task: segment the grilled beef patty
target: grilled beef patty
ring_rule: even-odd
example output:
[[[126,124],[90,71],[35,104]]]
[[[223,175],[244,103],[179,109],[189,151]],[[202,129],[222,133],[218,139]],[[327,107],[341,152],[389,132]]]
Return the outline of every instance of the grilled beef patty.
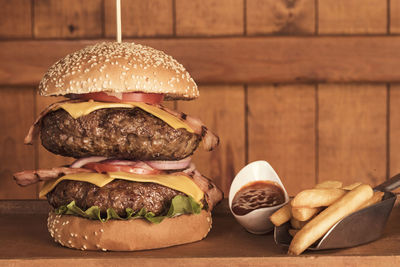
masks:
[[[201,137],[184,129],[175,129],[170,126],[160,119],[138,108],[129,109],[125,108],[114,108],[110,109],[101,109],[75,119],[68,114],[65,110],[59,109],[49,113],[42,119],[41,126],[41,138],[43,146],[51,152],[59,155],[78,158],[92,156],[100,156],[120,158],[135,160],[179,160],[191,155],[197,147],[201,139]]]
[[[183,193],[167,187],[158,184],[152,183],[133,182],[129,181],[117,179],[100,188],[93,184],[85,182],[68,180],[61,181],[52,191],[47,194],[48,202],[55,208],[68,204],[74,200],[77,206],[84,210],[92,206],[98,206],[104,215],[106,212],[107,208],[113,208],[121,217],[126,215],[125,208],[131,208],[136,212],[143,208],[158,215],[164,214],[168,211],[172,198]]]

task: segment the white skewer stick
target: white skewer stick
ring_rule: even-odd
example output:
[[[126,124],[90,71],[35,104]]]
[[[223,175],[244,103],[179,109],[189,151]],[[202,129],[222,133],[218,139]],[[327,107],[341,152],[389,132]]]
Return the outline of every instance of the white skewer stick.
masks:
[[[122,41],[121,24],[121,0],[116,0],[116,16],[117,34],[117,42],[121,43]]]

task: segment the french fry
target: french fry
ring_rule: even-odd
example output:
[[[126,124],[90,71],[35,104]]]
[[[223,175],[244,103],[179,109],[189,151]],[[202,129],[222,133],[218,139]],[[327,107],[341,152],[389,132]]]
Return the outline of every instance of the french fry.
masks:
[[[345,195],[347,191],[342,189],[330,188],[332,189],[313,189],[305,190],[296,195],[296,197],[292,200],[291,205],[296,208],[299,207],[306,207],[310,208],[321,207],[330,205]]]
[[[271,222],[276,226],[279,226],[285,223],[290,220],[291,216],[291,208],[290,203],[288,203],[273,213],[270,217]]]
[[[300,221],[294,218],[291,218],[290,221],[291,226],[295,229],[300,229],[304,227],[308,221]]]
[[[360,182],[356,182],[356,183],[351,184],[344,187],[342,187],[342,189],[347,190],[352,190],[358,186],[362,184]]]
[[[373,196],[373,189],[368,185],[362,184],[346,194],[340,199],[328,207],[303,227],[294,237],[289,247],[289,254],[294,255],[299,255],[311,245],[325,234],[333,225],[346,216],[357,210],[359,207]]]
[[[300,221],[306,221],[310,219],[316,214],[322,210],[321,208],[314,208],[302,207],[298,208],[292,207],[292,217]],[[315,186],[315,189],[327,189],[332,188],[337,189],[342,187],[342,182],[333,180],[329,180],[320,183]]]
[[[303,207],[296,208],[292,207],[292,210],[291,210],[293,218],[294,218],[300,221],[306,221],[313,217],[316,214],[322,210],[323,209],[319,207],[315,208],[311,208]]]
[[[331,188],[341,188],[343,186],[342,182],[333,180],[329,180],[327,181],[322,182],[318,184],[313,188],[319,189],[322,188],[328,189]]]
[[[290,229],[288,230],[290,235],[293,237],[296,235],[299,230],[297,229]]]
[[[381,201],[384,195],[384,192],[378,191],[376,191],[372,197],[362,205],[359,209],[360,210],[364,208],[372,205]]]

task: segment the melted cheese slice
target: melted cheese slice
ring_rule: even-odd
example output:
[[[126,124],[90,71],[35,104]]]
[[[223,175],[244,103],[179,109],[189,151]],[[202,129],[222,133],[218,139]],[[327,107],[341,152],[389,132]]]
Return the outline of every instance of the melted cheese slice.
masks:
[[[193,133],[193,129],[191,128],[179,118],[155,106],[150,105],[142,102],[118,103],[87,101],[88,102],[70,103],[65,103],[59,106],[66,111],[75,119],[88,114],[99,109],[110,108],[132,108],[137,107],[157,117],[162,120],[175,129],[183,128],[187,130],[188,132]]]
[[[109,183],[115,179],[120,179],[129,181],[142,182],[151,182],[159,184],[176,190],[184,193],[192,197],[198,202],[203,199],[204,195],[203,191],[194,183],[192,179],[184,175],[170,175],[166,174],[150,175],[141,175],[129,173],[119,172],[111,172],[106,174],[94,173],[83,173],[71,174],[61,177],[57,179],[46,181],[44,185],[39,194],[39,198],[44,198],[47,193],[54,189],[57,184],[64,180],[68,180],[81,181],[91,183],[96,185],[102,187]]]

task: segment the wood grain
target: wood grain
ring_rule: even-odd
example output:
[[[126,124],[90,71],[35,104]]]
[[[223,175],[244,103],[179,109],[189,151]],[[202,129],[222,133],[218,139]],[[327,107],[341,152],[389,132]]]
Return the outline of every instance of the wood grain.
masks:
[[[200,86],[200,98],[191,102],[177,101],[177,109],[193,116],[200,118],[210,130],[217,134],[220,138],[220,145],[213,151],[209,152],[202,150],[202,144],[194,154],[194,162],[200,172],[213,179],[216,183],[224,192],[227,198],[231,182],[236,174],[245,164],[245,134],[244,127],[245,123],[244,90],[243,86]]]
[[[271,34],[313,34],[315,31],[315,0],[300,0],[296,1],[280,0],[246,0],[246,15],[247,21],[246,26],[248,35]]]
[[[148,0],[146,1],[140,0],[121,1],[121,13],[122,33],[123,37],[164,36],[171,36],[173,33],[173,19],[172,0]],[[105,14],[105,37],[116,37],[116,23],[115,0],[105,0],[104,8]]]
[[[400,0],[390,0],[390,33],[392,33],[396,34],[400,33]]]
[[[389,143],[390,147],[389,148],[389,168],[390,172],[389,173],[389,177],[400,173],[400,138],[398,138],[400,135],[400,84],[392,84],[390,87],[390,104],[389,102],[390,110],[389,108],[390,114],[390,119],[389,130],[390,128]]]
[[[318,131],[319,145],[319,171],[318,176],[320,181],[331,179],[337,179],[349,184],[357,181],[366,182],[372,185],[377,185],[386,179],[386,148],[387,142],[386,137],[387,123],[386,119],[387,113],[387,93],[385,85],[352,85],[332,84],[330,85],[319,85],[318,99],[319,113],[319,127]]]
[[[36,186],[25,187],[21,187],[16,184],[13,179],[12,174],[21,171],[28,169],[34,169],[35,165],[35,152],[33,147],[24,145],[23,142],[25,135],[34,117],[34,93],[32,88],[18,88],[18,91],[13,88],[0,88],[0,98],[2,101],[2,105],[0,105],[0,147],[0,199],[32,199],[36,198]]]
[[[287,37],[261,38],[218,38],[140,39],[138,43],[146,44],[162,50],[171,55],[186,67],[197,82],[204,83],[261,83],[330,82],[400,82],[400,36],[380,37]],[[8,41],[0,42],[0,84],[24,84],[37,85],[43,74],[56,61],[67,54],[97,41],[46,41]]]
[[[32,37],[31,12],[31,0],[16,0],[12,1],[6,0],[0,0],[0,38],[9,38],[28,37]]]
[[[37,38],[77,38],[86,37],[93,38],[102,36],[102,0],[88,0],[84,1],[76,0],[58,0],[54,1],[44,0],[37,0],[32,2],[34,3],[34,36]]]
[[[249,161],[264,160],[268,161],[278,174],[284,184],[286,189],[290,195],[294,195],[304,189],[313,187],[315,183],[315,159],[316,155],[315,140],[315,87],[312,85],[297,85],[263,86],[250,86],[248,90],[248,103],[249,107],[248,122],[249,154]]]
[[[387,1],[377,0],[323,0],[318,2],[318,29],[319,29],[318,33],[323,34],[384,34],[387,30]]]
[[[2,199],[1,201],[0,199],[0,215],[8,215],[8,216],[12,214],[47,214],[50,210],[50,206],[47,201],[48,200],[36,200],[38,199],[32,200],[6,200]]]
[[[232,35],[239,35],[243,34],[244,23],[243,12],[243,0],[176,0],[176,34],[179,36],[201,36]]]

